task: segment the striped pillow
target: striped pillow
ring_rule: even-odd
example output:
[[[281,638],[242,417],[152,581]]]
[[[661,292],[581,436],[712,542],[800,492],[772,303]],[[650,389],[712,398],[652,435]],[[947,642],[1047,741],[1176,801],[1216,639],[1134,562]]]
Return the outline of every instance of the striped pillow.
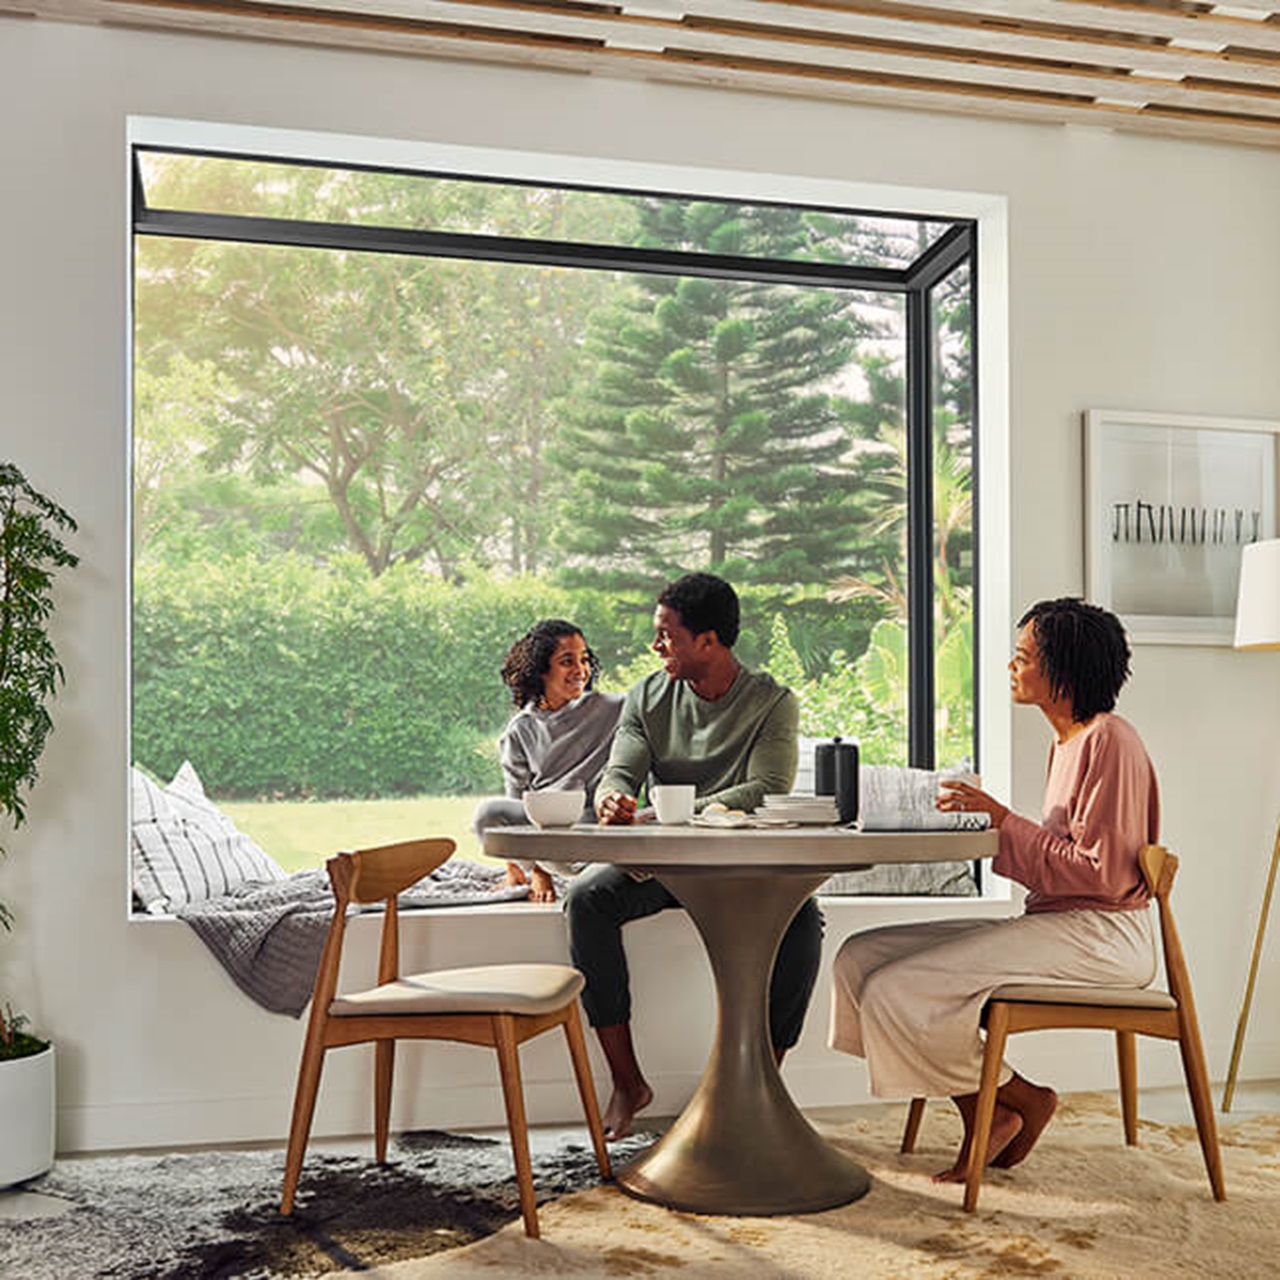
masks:
[[[220,896],[247,882],[269,882],[287,879],[287,873],[207,798],[191,762],[184,762],[171,783],[163,789],[135,767],[131,769],[132,827],[132,881],[135,898],[147,913],[164,914],[184,905]]]

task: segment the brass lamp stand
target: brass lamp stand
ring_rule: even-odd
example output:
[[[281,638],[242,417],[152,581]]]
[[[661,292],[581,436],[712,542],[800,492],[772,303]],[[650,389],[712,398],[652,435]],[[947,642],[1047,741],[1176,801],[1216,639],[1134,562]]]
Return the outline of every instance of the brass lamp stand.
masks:
[[[1244,548],[1241,561],[1234,645],[1237,649],[1280,649],[1280,538],[1251,543]],[[1278,827],[1269,869],[1241,1011],[1239,1016],[1222,1105],[1223,1112],[1229,1111],[1235,1086],[1280,857],[1280,829]]]
[[[1263,898],[1246,986],[1234,1040],[1222,1104],[1223,1113],[1229,1111],[1233,1097],[1243,1045],[1269,913],[1272,896],[1277,875],[1277,866],[1280,861],[1280,826],[1278,826],[1267,880]]]

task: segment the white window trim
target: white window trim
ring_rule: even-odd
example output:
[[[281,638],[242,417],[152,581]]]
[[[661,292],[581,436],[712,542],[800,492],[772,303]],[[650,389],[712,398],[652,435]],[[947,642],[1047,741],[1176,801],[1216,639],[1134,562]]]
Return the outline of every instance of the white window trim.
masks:
[[[614,159],[151,117],[131,116],[126,120],[127,144],[221,150],[288,159],[394,167],[471,176],[642,189],[734,199],[787,202],[973,219],[977,225],[977,367],[975,371],[980,424],[976,457],[978,534],[976,634],[978,643],[978,756],[985,785],[997,796],[1012,798],[1012,723],[1005,666],[1012,628],[1011,559],[1008,283],[1008,207],[1004,195]],[[941,899],[949,903],[1009,901],[1012,890],[1008,881],[988,873],[980,898]],[[868,897],[826,898],[826,904],[936,902],[940,899]],[[125,252],[126,296],[130,301],[126,332],[132,333],[132,253]],[[131,554],[132,494],[127,493],[126,565]],[[126,234],[132,238],[132,210],[126,210]],[[128,787],[127,762],[132,759],[131,743],[121,786]],[[132,602],[130,598],[125,625],[131,628]],[[132,181],[125,181],[126,198],[132,199]],[[127,422],[132,423],[132,403],[127,404]],[[132,654],[131,633],[124,652]]]

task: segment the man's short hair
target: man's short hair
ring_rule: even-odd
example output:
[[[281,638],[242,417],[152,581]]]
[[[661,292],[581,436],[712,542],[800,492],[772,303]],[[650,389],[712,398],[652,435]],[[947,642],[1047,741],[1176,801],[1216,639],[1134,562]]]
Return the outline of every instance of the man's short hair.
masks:
[[[1032,623],[1042,670],[1055,697],[1069,697],[1074,721],[1084,723],[1099,713],[1113,710],[1118,693],[1130,674],[1130,649],[1123,625],[1112,612],[1077,598],[1067,597],[1037,602],[1019,619],[1019,627]]]
[[[729,583],[714,575],[706,573],[690,573],[666,585],[658,596],[657,603],[666,606],[679,614],[683,626],[696,636],[714,630],[721,644],[730,648],[737,642],[740,626],[740,607],[737,594]]]

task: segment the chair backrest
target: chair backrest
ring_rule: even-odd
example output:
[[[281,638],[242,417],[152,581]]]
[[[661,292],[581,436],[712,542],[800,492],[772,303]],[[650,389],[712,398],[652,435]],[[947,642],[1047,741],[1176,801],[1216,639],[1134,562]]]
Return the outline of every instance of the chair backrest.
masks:
[[[447,837],[413,840],[337,854],[325,864],[336,898],[343,907],[352,902],[369,903],[390,899],[442,865],[456,849],[455,842]]]
[[[341,852],[328,860],[326,867],[335,896],[335,910],[322,954],[312,1004],[326,1010],[336,992],[348,907],[353,903],[385,902],[378,971],[378,983],[391,982],[399,973],[398,894],[442,865],[457,847],[452,839],[442,837],[407,841],[350,852]]]
[[[1140,850],[1138,860],[1149,894],[1158,900],[1169,895],[1178,867],[1178,859],[1163,846],[1150,844]]]
[[[1140,850],[1139,863],[1150,894],[1156,900],[1159,918],[1166,973],[1170,993],[1178,1004],[1180,1018],[1195,1018],[1195,1010],[1189,974],[1170,903],[1172,886],[1178,870],[1178,859],[1163,846],[1147,845]]]

